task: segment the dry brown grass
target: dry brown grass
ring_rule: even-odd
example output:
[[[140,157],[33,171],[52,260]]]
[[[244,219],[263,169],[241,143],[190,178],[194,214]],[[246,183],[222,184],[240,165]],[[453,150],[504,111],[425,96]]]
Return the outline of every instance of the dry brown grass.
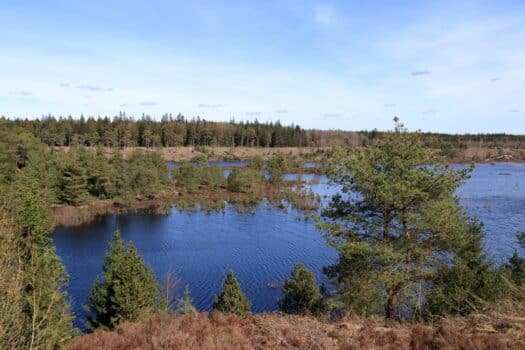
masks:
[[[272,148],[250,147],[205,147],[210,156],[210,160],[214,161],[234,158],[244,160],[256,155],[268,159],[274,154],[278,152],[293,156],[297,156],[314,153],[319,150],[328,150],[332,147],[280,147]],[[485,147],[470,146],[465,149],[458,149],[445,161],[451,163],[468,163],[472,162],[479,163],[502,162],[525,162],[525,149],[517,148],[501,148],[501,149]],[[188,161],[201,153],[193,147],[162,147],[156,148],[134,147],[128,147],[122,151],[123,155],[127,156],[137,149],[152,152],[158,152],[165,161]],[[104,148],[104,152],[110,156],[115,150],[111,148]],[[68,147],[54,147],[57,149],[68,151]],[[351,142],[349,143],[353,147],[360,147]],[[95,147],[89,148],[86,149],[96,151]]]
[[[433,326],[418,324],[385,323],[384,320],[365,320],[352,318],[333,323],[324,322],[310,317],[272,314],[257,314],[244,319],[218,313],[203,313],[193,316],[176,317],[172,315],[154,316],[138,323],[125,323],[112,332],[100,331],[76,339],[70,347],[71,350],[104,349],[298,349],[412,349],[420,350],[427,349],[525,349],[525,341],[523,323],[517,328],[500,328],[494,325],[479,324],[470,319],[445,320]]]
[[[281,153],[294,156],[304,154],[312,153],[323,148],[311,147],[277,147],[273,148],[251,147],[205,147],[210,156],[210,160],[217,161],[234,158],[244,160],[256,155],[261,156],[266,159],[270,158],[275,153]],[[156,148],[134,147],[129,147],[121,151],[125,157],[130,154],[135,150],[139,150],[159,153],[164,160],[169,161],[188,161],[200,153],[195,147],[160,147]],[[112,148],[104,148],[103,150],[107,155],[111,155],[116,150]],[[68,151],[70,147],[53,147],[56,149]],[[85,149],[96,151],[95,147]]]

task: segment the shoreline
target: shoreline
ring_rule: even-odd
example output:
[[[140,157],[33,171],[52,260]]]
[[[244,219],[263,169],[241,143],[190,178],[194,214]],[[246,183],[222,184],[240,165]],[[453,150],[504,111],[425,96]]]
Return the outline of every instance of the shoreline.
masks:
[[[266,184],[252,192],[231,192],[224,188],[214,191],[199,190],[191,193],[181,191],[176,187],[171,187],[152,198],[125,200],[121,198],[105,199],[95,199],[79,206],[56,204],[50,207],[50,217],[55,228],[80,226],[91,222],[100,216],[115,214],[121,214],[144,210],[153,210],[161,212],[166,209],[174,207],[189,210],[198,208],[209,211],[223,209],[226,203],[236,205],[239,210],[247,208],[264,200],[275,201],[279,199],[289,200],[290,204],[305,211],[314,209],[314,204],[310,203],[307,198],[299,198],[303,194],[293,191],[285,192],[305,182],[297,180],[293,181],[283,181],[277,184]]]
[[[130,198],[93,199],[79,206],[63,204],[53,204],[50,208],[51,221],[57,227],[79,226],[91,222],[100,216],[146,210],[157,210],[168,207],[178,207],[182,209],[191,209],[200,204],[202,210],[215,210],[225,206],[220,203],[242,204],[246,205],[260,202],[265,198],[274,200],[279,199],[291,200],[284,195],[283,189],[290,189],[300,184],[305,184],[302,179],[296,180],[284,180],[277,184],[266,183],[252,193],[232,192],[222,187],[218,191],[198,190],[194,192],[187,192],[173,185],[160,192],[152,198]],[[308,174],[317,175],[322,174],[319,168],[310,168],[300,167],[290,169],[286,173],[296,174],[300,176]],[[488,164],[495,165],[499,163],[525,164],[525,160],[512,161],[512,160],[501,160],[495,161],[478,162],[474,164]],[[446,165],[467,165],[472,163],[466,162],[447,162]],[[221,167],[225,170],[245,167]],[[311,205],[304,205],[302,209],[310,210]],[[289,191],[299,196],[303,195],[295,191]],[[298,202],[294,204],[302,205]]]

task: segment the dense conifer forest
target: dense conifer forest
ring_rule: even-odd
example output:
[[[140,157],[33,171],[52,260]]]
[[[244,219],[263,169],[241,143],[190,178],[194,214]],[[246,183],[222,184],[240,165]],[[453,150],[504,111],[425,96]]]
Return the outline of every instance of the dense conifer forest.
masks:
[[[4,123],[13,124],[29,131],[44,143],[50,146],[64,146],[79,145],[92,146],[99,145],[123,148],[136,146],[143,147],[205,146],[216,146],[233,147],[237,146],[256,147],[299,147],[315,144],[315,140],[311,139],[304,130],[297,126],[284,126],[279,122],[272,123],[248,122],[214,122],[199,118],[188,119],[179,114],[175,118],[171,115],[165,115],[159,120],[143,115],[140,119],[129,118],[122,114],[111,119],[107,117],[101,118],[56,118],[51,116],[40,119],[28,120],[4,120]]]
[[[367,146],[384,139],[389,132],[374,130],[354,131],[332,130],[306,130],[297,125],[285,125],[280,122],[239,121],[219,122],[206,120],[199,117],[190,119],[180,114],[176,116],[165,114],[159,119],[144,115],[139,118],[129,117],[122,113],[114,117],[83,117],[78,118],[49,116],[33,119],[14,119],[0,118],[0,125],[23,128],[28,131],[43,143],[49,146],[73,146],[73,145],[114,147],[118,148],[141,147],[209,146],[214,147],[324,147],[348,145],[353,146]],[[460,150],[472,147],[525,149],[525,136],[506,134],[447,134],[426,132],[421,134],[424,144],[429,147],[449,150]]]

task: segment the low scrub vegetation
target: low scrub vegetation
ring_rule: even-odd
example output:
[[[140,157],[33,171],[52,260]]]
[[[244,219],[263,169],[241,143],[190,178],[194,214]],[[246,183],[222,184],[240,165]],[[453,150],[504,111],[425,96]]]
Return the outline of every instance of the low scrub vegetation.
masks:
[[[148,318],[138,323],[124,323],[113,332],[97,331],[92,334],[77,338],[69,348],[73,350],[132,349],[179,349],[183,350],[242,349],[385,349],[393,350],[402,349],[424,350],[429,349],[465,349],[488,350],[521,349],[525,346],[523,324],[512,323],[519,329],[510,330],[500,326],[505,322],[492,324],[473,319],[462,319],[442,320],[434,325],[385,323],[379,320],[347,318],[331,323],[304,316],[269,314],[258,314],[244,318],[214,312],[210,314],[204,313],[179,317],[171,315],[160,315]]]
[[[264,179],[260,172],[252,169],[233,169],[229,175],[227,179],[227,189],[233,192],[252,193],[252,194],[259,190],[261,186],[264,182]]]
[[[175,185],[182,190],[191,193],[200,190],[216,191],[225,185],[225,181],[223,171],[220,167],[203,165],[205,166],[196,166],[190,163],[182,163],[179,168],[175,169],[173,172],[173,177],[175,181]]]

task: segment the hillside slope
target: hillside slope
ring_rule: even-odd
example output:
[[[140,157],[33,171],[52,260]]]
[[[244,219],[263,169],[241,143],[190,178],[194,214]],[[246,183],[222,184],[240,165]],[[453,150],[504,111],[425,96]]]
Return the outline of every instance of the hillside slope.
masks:
[[[355,319],[348,319],[334,323],[323,322],[309,317],[272,314],[257,314],[244,319],[218,313],[203,313],[193,316],[177,317],[170,315],[155,316],[138,323],[125,323],[113,331],[99,331],[77,338],[70,347],[71,350],[104,349],[341,349],[525,349],[525,319],[505,318],[488,320],[482,317],[465,319],[445,320],[433,326],[417,324],[387,324],[380,320],[375,321]]]

